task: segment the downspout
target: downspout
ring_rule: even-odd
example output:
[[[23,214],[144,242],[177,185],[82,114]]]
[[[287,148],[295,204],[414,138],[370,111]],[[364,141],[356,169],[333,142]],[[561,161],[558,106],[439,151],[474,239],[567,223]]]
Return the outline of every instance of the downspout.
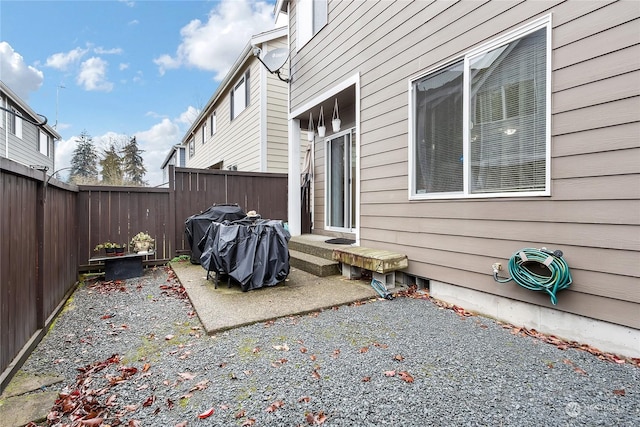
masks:
[[[260,141],[259,154],[260,172],[268,172],[268,147],[267,143],[268,139],[267,130],[268,125],[267,114],[268,80],[266,69],[263,67],[259,67],[260,71]],[[263,43],[261,47],[263,52],[267,52],[267,44]]]

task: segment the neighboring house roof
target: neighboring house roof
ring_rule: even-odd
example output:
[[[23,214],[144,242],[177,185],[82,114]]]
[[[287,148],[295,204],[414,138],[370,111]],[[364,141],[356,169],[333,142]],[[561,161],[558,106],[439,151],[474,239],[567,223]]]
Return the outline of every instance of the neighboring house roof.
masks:
[[[288,35],[288,27],[285,26],[261,33],[252,37],[251,41],[247,43],[233,65],[218,86],[216,90],[209,100],[204,108],[200,112],[197,118],[192,124],[181,140],[182,145],[188,144],[189,140],[196,132],[206,118],[208,112],[226,92],[229,87],[235,80],[238,75],[239,70],[253,57],[252,47],[254,43],[262,43]]]
[[[177,145],[172,146],[167,155],[160,169],[164,169],[167,165],[167,164],[171,159],[174,155],[178,149],[182,148],[183,147],[179,144],[175,144]]]
[[[25,112],[29,115],[29,119],[33,121],[40,122],[44,119],[39,115],[34,110],[29,107],[29,105],[10,89],[5,83],[0,80],[0,93],[2,93]],[[46,123],[43,127],[50,134],[56,139],[62,139],[61,135],[56,132],[57,131]]]

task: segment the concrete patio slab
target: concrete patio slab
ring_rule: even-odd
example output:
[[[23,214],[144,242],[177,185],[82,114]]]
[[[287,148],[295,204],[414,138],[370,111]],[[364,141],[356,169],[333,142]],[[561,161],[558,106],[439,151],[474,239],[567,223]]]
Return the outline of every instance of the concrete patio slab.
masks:
[[[367,281],[349,280],[340,276],[318,277],[300,270],[292,268],[286,281],[275,286],[262,288],[245,292],[236,284],[229,288],[226,281],[221,281],[215,290],[213,279],[207,280],[205,270],[199,265],[194,265],[187,262],[171,263],[178,279],[184,287],[207,333],[211,335],[221,331],[241,326],[288,316],[307,313],[323,309],[379,297]]]

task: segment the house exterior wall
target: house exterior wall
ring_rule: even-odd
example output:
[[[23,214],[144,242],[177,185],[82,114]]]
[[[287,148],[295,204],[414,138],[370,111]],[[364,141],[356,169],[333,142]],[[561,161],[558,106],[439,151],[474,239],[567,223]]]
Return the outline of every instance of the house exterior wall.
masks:
[[[187,144],[186,166],[190,168],[207,168],[223,160],[223,168],[237,164],[238,170],[249,171],[260,171],[260,152],[259,148],[260,138],[260,95],[259,62],[252,58],[240,69],[235,78],[231,79],[230,86],[220,98],[218,103],[209,111],[216,111],[216,133],[211,137],[209,113],[194,133],[195,155],[191,158]],[[230,116],[230,90],[244,74],[249,69],[250,103],[233,121]],[[206,130],[204,142],[202,133]]]
[[[42,130],[48,137],[48,146],[47,155],[42,154],[39,149],[40,128],[22,119],[22,133],[21,138],[10,131],[9,121],[12,120],[12,114],[0,109],[0,156],[8,158],[27,166],[35,165],[48,167],[50,173],[54,171],[55,157],[54,143],[55,137],[47,125]],[[3,108],[12,109],[19,111],[21,115],[34,121],[40,121],[43,119],[38,116],[34,117],[13,99],[10,99],[4,89],[0,93],[0,104]]]
[[[280,80],[277,76],[269,73],[264,69],[260,71],[265,74],[267,83],[266,88],[266,143],[267,171],[272,172],[286,173],[288,169],[288,131],[287,118],[288,96],[288,85]],[[280,39],[268,43],[268,50],[287,47],[287,39]],[[282,72],[282,77],[287,78],[286,72]]]
[[[360,116],[359,131],[360,163],[360,245],[368,247],[383,248],[407,254],[410,260],[407,274],[640,330],[640,93],[640,9],[634,1],[524,1],[465,1],[461,2],[349,1],[328,1],[328,24],[301,49],[296,50],[296,1],[289,2],[291,66],[292,76],[290,110],[294,111],[353,74],[360,74]],[[550,196],[431,200],[409,200],[409,79],[460,56],[481,44],[547,14],[551,14],[551,175]],[[513,283],[499,284],[493,280],[491,266],[495,261],[504,264],[520,248],[544,246],[563,250],[573,276],[573,286],[559,294],[558,306],[552,306],[547,295],[529,291]],[[324,152],[321,147],[316,147],[315,206],[317,222],[322,206]]]

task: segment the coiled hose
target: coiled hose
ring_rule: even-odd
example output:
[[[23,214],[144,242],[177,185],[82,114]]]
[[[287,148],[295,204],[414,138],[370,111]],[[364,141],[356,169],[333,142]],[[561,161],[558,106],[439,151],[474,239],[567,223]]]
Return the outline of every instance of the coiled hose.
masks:
[[[524,248],[517,252],[509,259],[508,266],[508,270],[511,276],[510,278],[502,278],[498,277],[498,267],[494,263],[493,270],[494,280],[500,283],[506,283],[512,280],[522,287],[535,291],[543,291],[549,294],[553,305],[557,304],[556,292],[568,288],[572,282],[572,278],[568,265],[562,257],[562,251],[558,250],[552,252],[544,248],[539,249],[529,248]],[[535,265],[531,263],[535,263],[536,268],[542,265],[546,266],[551,275],[545,276],[532,271],[529,267]]]

